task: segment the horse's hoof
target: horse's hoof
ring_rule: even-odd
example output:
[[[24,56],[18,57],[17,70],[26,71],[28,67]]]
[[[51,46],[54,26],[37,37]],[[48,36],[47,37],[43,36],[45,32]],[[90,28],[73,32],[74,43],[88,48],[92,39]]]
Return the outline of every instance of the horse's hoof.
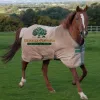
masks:
[[[81,100],[88,100],[87,96],[83,96],[85,97],[80,97]]]
[[[20,82],[19,85],[20,89],[21,88],[24,86],[23,82]]]
[[[72,85],[76,85],[76,82],[72,82]]]
[[[56,93],[56,91],[55,90],[51,90],[50,93]]]
[[[84,100],[88,100],[87,96],[82,92],[79,92],[80,98],[80,99]]]

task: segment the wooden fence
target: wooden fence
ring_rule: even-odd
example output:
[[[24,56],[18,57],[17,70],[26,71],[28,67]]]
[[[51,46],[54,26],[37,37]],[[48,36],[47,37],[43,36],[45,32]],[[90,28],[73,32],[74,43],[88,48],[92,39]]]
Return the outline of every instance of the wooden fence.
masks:
[[[100,32],[100,26],[88,26],[88,31],[91,32]]]

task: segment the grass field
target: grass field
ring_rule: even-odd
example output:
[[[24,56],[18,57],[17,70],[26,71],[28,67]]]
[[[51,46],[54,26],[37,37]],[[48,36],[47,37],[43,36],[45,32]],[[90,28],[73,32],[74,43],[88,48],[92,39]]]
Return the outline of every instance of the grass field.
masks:
[[[51,81],[52,85],[56,91],[56,93],[52,94],[48,92],[47,88],[46,88],[44,80],[42,76],[41,67],[42,62],[41,61],[37,62],[33,62],[29,64],[26,73],[27,81],[24,87],[19,89],[18,84],[21,78],[21,55],[20,49],[14,57],[12,61],[7,64],[3,64],[0,60],[0,100],[80,100],[76,87],[71,84],[72,82],[72,76],[68,68],[67,68],[59,61],[51,61],[50,65],[49,66],[49,73],[48,73],[50,81]],[[100,33],[96,34],[90,33],[87,38],[86,41],[85,65],[86,64],[88,70],[88,74],[87,76],[81,84],[83,90],[90,100],[100,100]],[[9,44],[13,43],[14,38],[14,34],[12,33],[0,33],[0,55],[2,55]],[[80,68],[77,68],[77,69],[80,75],[81,73],[81,72]]]

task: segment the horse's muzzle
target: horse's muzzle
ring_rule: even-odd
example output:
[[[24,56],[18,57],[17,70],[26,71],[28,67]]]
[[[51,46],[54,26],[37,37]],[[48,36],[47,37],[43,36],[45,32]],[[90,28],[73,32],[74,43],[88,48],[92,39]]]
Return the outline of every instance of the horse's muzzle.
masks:
[[[88,35],[88,31],[84,31],[80,32],[81,36],[84,38]]]

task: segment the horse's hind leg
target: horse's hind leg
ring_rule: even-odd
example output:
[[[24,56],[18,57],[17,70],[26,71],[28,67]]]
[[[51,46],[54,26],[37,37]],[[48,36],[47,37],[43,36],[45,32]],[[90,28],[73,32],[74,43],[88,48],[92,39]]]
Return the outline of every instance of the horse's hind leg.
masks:
[[[22,76],[21,80],[19,84],[20,87],[23,87],[25,82],[26,82],[25,73],[25,72],[28,62],[22,61]]]
[[[47,73],[48,71],[48,65],[50,60],[45,60],[43,61],[42,70],[45,81],[47,87],[50,92],[55,92],[55,91],[52,87],[48,79]]]
[[[80,82],[85,78],[87,74],[87,70],[84,64],[83,64],[79,67],[81,68],[83,73],[81,77],[79,79]],[[72,83],[74,85],[76,85],[75,79]]]

